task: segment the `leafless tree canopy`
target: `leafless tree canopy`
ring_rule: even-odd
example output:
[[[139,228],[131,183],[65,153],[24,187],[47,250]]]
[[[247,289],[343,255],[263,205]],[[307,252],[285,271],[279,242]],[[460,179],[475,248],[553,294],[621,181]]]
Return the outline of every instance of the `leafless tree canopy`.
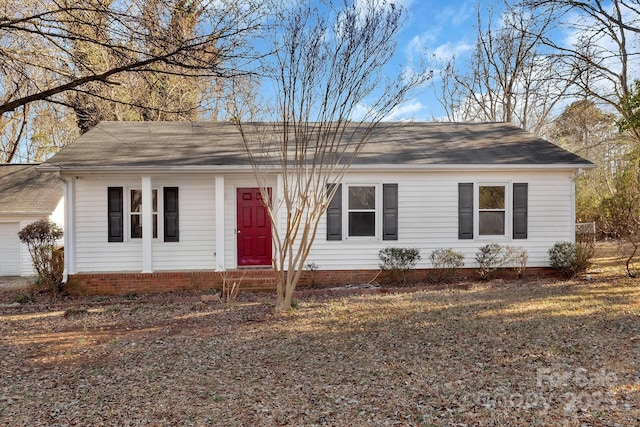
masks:
[[[446,61],[441,70],[441,84],[436,93],[440,102],[445,109],[448,119],[454,121],[502,121],[511,122],[536,134],[542,134],[545,125],[549,122],[554,108],[568,89],[567,79],[561,76],[562,68],[558,68],[558,61],[541,42],[555,22],[548,15],[529,13],[521,8],[510,6],[502,13],[498,25],[491,10],[484,23],[481,11],[477,9],[477,29],[476,42],[468,62],[457,64],[455,58]]]
[[[636,0],[614,0],[607,2],[592,0],[579,1],[559,0],[524,0],[524,5],[537,13],[543,13],[553,18],[559,27],[569,31],[572,35],[573,43],[562,43],[550,37],[543,37],[544,44],[554,49],[567,68],[572,69],[571,82],[579,91],[626,118],[630,112],[625,109],[623,100],[630,97],[633,86],[633,79],[640,77],[637,72],[640,66],[640,3]],[[640,145],[640,129],[633,128],[629,131]]]
[[[244,44],[246,37],[258,27],[260,4],[250,1],[129,0],[4,0],[0,6],[0,130],[4,130],[1,161],[11,161],[21,139],[37,113],[56,106],[71,108],[77,114],[79,126],[83,132],[102,119],[170,120],[194,118],[202,98],[200,87],[216,78],[226,78],[238,75],[244,61],[249,59]]]

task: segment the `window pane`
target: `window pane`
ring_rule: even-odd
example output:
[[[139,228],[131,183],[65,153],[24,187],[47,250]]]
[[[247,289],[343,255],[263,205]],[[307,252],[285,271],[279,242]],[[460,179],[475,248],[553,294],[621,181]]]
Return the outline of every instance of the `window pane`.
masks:
[[[141,215],[136,214],[132,214],[134,215],[131,215],[131,238],[142,238],[142,234]]]
[[[141,205],[142,201],[141,199],[142,195],[141,190],[131,190],[131,212],[141,212]]]
[[[375,212],[349,212],[349,236],[375,236]]]
[[[157,214],[153,214],[153,238],[157,238],[157,234],[158,225],[157,227],[158,216]]]
[[[371,186],[350,186],[349,189],[349,209],[360,209],[375,210],[375,187]]]
[[[479,189],[479,209],[505,209],[505,186],[480,186]]]
[[[153,190],[152,193],[152,212],[156,213],[158,211],[157,206],[157,190]]]
[[[505,212],[479,212],[479,235],[504,235]]]

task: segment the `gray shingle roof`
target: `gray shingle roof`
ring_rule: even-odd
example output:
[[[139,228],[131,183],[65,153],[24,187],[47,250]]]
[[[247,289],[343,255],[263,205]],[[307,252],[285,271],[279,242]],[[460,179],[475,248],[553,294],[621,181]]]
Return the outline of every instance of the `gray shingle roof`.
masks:
[[[34,214],[41,215],[50,214],[56,207],[63,195],[63,183],[55,175],[39,173],[33,164],[26,165],[22,164],[0,164],[0,214]]]
[[[360,165],[546,165],[568,165],[578,167],[591,167],[590,162],[551,143],[508,123],[381,123],[375,130],[366,146],[354,163]],[[64,168],[141,167],[212,166],[219,165],[244,166],[249,165],[240,134],[236,125],[228,123],[153,122],[102,122],[49,160],[47,164]],[[268,129],[266,124],[260,124],[261,129]]]

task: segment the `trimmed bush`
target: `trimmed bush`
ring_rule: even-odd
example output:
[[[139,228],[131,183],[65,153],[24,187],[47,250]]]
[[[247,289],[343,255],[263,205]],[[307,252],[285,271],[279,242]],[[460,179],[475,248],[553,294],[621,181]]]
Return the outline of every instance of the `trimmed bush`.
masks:
[[[488,280],[496,270],[504,264],[505,256],[505,252],[503,247],[496,243],[491,243],[480,248],[475,257],[478,268],[478,273],[482,280]]]
[[[396,280],[402,283],[406,282],[405,272],[406,270],[415,268],[416,264],[421,260],[419,249],[415,248],[404,248],[388,247],[379,251],[378,255],[381,261],[380,269],[392,271]]]
[[[441,248],[433,251],[430,256],[432,267],[437,270],[432,275],[435,281],[447,281],[451,279],[459,269],[464,266],[464,255],[461,253],[456,251],[451,248],[445,249]]]
[[[593,250],[588,246],[566,242],[558,242],[548,251],[549,255],[550,266],[558,271],[564,277],[571,278],[587,270],[591,264],[591,259],[593,255]]]
[[[508,265],[515,271],[518,278],[522,278],[526,269],[528,258],[528,254],[526,250],[520,247],[506,246],[505,249],[504,259],[504,263]]]

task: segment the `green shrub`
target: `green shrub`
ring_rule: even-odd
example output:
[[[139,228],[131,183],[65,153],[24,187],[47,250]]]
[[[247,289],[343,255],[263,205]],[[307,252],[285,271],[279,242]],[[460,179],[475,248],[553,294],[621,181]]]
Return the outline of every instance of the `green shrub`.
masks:
[[[549,255],[550,266],[558,271],[563,277],[570,278],[574,277],[578,274],[587,270],[591,264],[591,259],[593,256],[593,248],[589,245],[582,245],[569,242],[558,242],[548,251]]]
[[[430,258],[433,268],[437,270],[432,274],[435,281],[447,281],[451,279],[459,269],[464,266],[464,255],[461,253],[456,251],[451,248],[445,249],[435,249],[431,254]]]
[[[504,256],[504,263],[509,266],[515,271],[518,278],[522,278],[526,269],[528,258],[528,254],[526,250],[520,247],[506,246]]]
[[[415,268],[416,264],[421,260],[419,249],[415,248],[404,248],[388,247],[379,251],[378,255],[381,261],[380,269],[392,271],[396,280],[402,283],[406,282],[405,272],[406,270]]]
[[[482,280],[488,280],[496,270],[504,264],[505,256],[505,251],[503,247],[496,243],[491,243],[480,248],[475,257],[478,268],[478,273]]]
[[[62,284],[64,265],[64,255],[62,250],[56,249],[55,242],[63,236],[62,228],[47,218],[43,218],[24,227],[18,234],[20,241],[26,244],[32,259],[34,267],[38,275],[37,283],[46,290],[52,291],[54,295],[59,295],[62,290]]]

